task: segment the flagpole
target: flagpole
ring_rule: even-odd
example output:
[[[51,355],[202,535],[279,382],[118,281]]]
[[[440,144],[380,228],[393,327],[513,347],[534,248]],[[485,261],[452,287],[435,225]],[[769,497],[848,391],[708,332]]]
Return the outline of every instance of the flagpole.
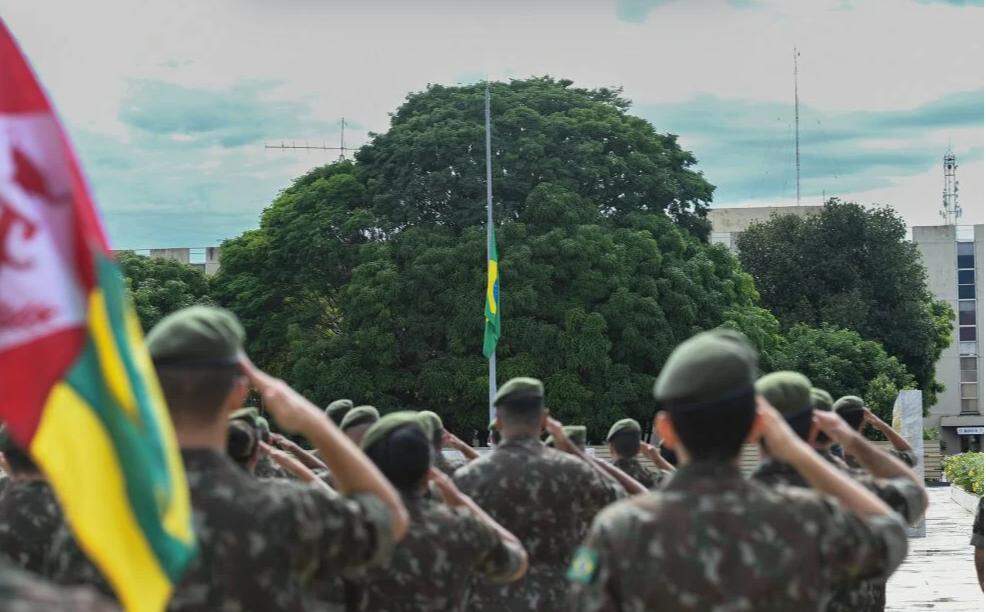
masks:
[[[489,81],[487,81],[485,91],[485,132],[486,166],[487,214],[487,260],[489,261],[491,254],[491,247],[493,232],[492,168],[491,151],[490,90]],[[496,353],[495,347],[489,358],[489,420],[491,421],[495,418],[494,401],[497,387],[496,380]]]

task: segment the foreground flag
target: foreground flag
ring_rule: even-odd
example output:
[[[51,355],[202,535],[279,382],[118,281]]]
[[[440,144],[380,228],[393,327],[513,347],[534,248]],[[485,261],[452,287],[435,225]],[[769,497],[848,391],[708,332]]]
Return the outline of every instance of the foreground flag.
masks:
[[[45,96],[5,26],[0,19],[0,415],[13,439],[29,451],[48,477],[80,545],[103,572],[128,610],[161,610],[194,550],[188,489],[175,437],[138,323],[73,152]]]
[[[486,296],[484,341],[483,346],[483,354],[488,360],[495,352],[497,343],[499,339],[501,330],[500,303],[500,288],[498,270],[498,255],[495,237],[495,232],[491,226],[489,233],[488,256],[488,280]]]

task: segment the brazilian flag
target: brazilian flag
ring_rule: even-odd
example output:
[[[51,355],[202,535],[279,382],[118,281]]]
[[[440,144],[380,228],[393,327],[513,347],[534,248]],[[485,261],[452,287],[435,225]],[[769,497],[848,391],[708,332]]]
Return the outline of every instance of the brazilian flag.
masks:
[[[501,332],[500,299],[500,288],[498,268],[498,255],[494,231],[491,227],[489,234],[488,257],[488,272],[485,313],[485,325],[483,349],[484,356],[488,359],[494,354]]]

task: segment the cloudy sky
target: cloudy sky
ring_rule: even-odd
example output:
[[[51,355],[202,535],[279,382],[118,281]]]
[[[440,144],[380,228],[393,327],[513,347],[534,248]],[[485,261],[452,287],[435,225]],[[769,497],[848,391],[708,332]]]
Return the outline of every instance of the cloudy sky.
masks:
[[[135,0],[0,0],[0,11],[51,94],[76,143],[116,248],[213,245],[257,224],[259,212],[299,173],[335,158],[337,153],[266,151],[265,142],[337,143],[340,118],[347,118],[346,144],[365,143],[367,131],[386,131],[389,114],[409,92],[430,84],[549,75],[572,79],[580,86],[622,86],[636,113],[661,130],[676,133],[699,160],[699,167],[717,188],[714,206],[794,203],[792,47],[800,48],[802,203],[820,202],[824,194],[895,206],[911,224],[936,224],[942,189],[941,156],[950,145],[958,156],[964,223],[983,223],[983,0],[797,0],[389,0],[231,0],[142,2]]]

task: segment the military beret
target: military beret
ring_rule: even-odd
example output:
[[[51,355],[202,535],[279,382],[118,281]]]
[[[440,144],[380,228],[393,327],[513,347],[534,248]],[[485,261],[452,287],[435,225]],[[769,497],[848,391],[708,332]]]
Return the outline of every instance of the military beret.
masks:
[[[833,405],[833,410],[840,414],[857,411],[861,411],[865,408],[865,403],[863,399],[857,396],[841,396]]]
[[[259,427],[258,420],[262,417],[260,417],[258,409],[254,407],[245,407],[237,410],[230,414],[229,419],[230,421],[237,420],[241,420],[246,422],[255,427]]]
[[[429,438],[434,438],[436,434],[440,434],[444,429],[443,421],[439,415],[435,412],[426,410],[417,413],[423,430],[425,431]]]
[[[808,378],[798,372],[788,371],[780,371],[765,375],[758,380],[755,385],[756,391],[784,416],[794,415],[811,409],[811,384]]]
[[[337,399],[329,404],[325,409],[325,413],[334,423],[339,424],[347,413],[355,407],[351,399]]]
[[[719,401],[742,393],[752,388],[758,375],[758,354],[747,338],[738,331],[724,328],[700,333],[682,343],[674,350],[665,363],[655,383],[653,393],[656,400],[660,402],[683,400],[696,404]]]
[[[823,389],[813,387],[811,390],[811,403],[814,410],[825,411],[832,411],[833,407],[833,398],[828,392]]]
[[[544,396],[544,387],[540,380],[526,377],[517,377],[510,380],[499,388],[494,399],[494,406],[498,405],[506,401],[525,398],[533,398],[542,399]]]
[[[633,431],[639,436],[642,430],[639,422],[632,418],[626,418],[619,420],[612,425],[606,437],[607,442],[615,435],[624,431]]]
[[[163,318],[147,335],[146,344],[155,365],[204,366],[233,365],[238,362],[245,336],[244,330],[234,314],[225,309],[209,306],[198,305],[179,310]]]
[[[380,418],[379,412],[375,407],[367,405],[363,405],[354,408],[348,412],[342,420],[340,427],[343,430],[358,426],[377,422]]]
[[[564,426],[563,430],[568,438],[577,446],[581,447],[585,447],[587,438],[587,429],[585,426],[577,425],[571,425],[569,426]],[[549,435],[544,442],[545,445],[554,447],[555,443],[553,436]]]
[[[388,414],[376,420],[373,424],[367,431],[361,442],[361,448],[365,450],[369,448],[375,443],[388,437],[390,433],[399,428],[409,425],[416,427],[427,437],[427,432],[421,422],[420,414],[412,411],[400,411]]]

